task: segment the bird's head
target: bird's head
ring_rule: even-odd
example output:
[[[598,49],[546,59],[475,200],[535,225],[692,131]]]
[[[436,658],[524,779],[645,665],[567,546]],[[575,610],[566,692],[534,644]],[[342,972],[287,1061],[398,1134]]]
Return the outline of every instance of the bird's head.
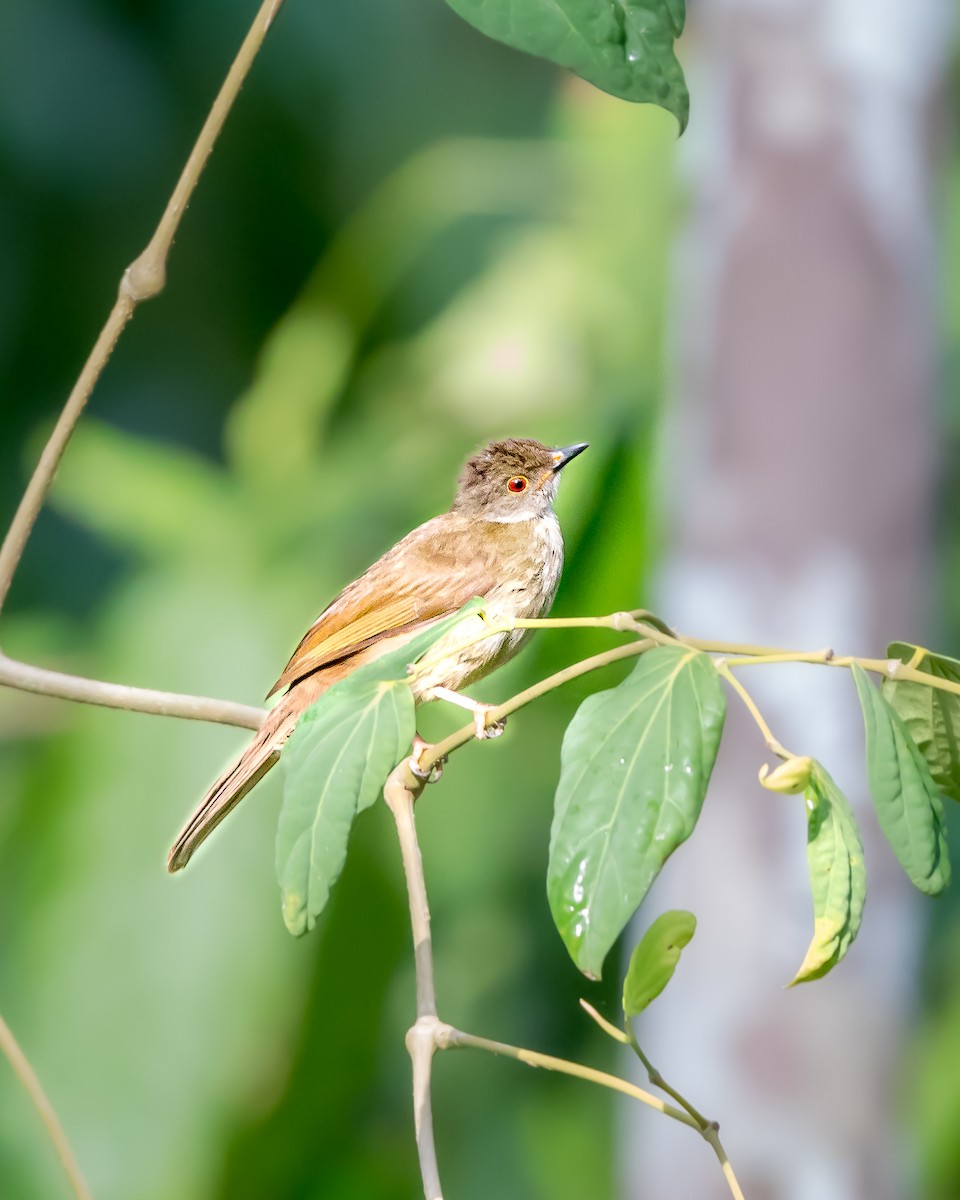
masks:
[[[560,448],[550,448],[535,440],[510,438],[492,443],[479,453],[468,460],[461,474],[453,509],[470,517],[500,522],[514,522],[534,519],[549,513],[555,496],[561,468],[588,447],[586,442]]]

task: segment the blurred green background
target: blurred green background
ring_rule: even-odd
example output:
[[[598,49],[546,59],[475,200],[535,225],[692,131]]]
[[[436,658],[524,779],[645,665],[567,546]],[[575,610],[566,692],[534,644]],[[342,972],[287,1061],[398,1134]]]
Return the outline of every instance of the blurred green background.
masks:
[[[556,612],[580,613],[639,603],[647,558],[645,465],[660,384],[664,279],[673,215],[673,118],[620,103],[483,39],[441,5],[361,3],[287,6],[242,94],[176,241],[165,296],[140,311],[119,345],[65,461],[4,613],[3,647],[11,655],[102,678],[258,702],[302,632],[336,591],[405,531],[448,505],[462,458],[492,437],[514,434],[592,447],[565,478],[559,506],[571,556]],[[346,870],[319,931],[296,943],[284,932],[271,860],[280,781],[273,777],[181,878],[164,874],[164,855],[184,816],[245,735],[242,731],[80,707],[0,692],[0,1010],[21,1040],[59,1112],[98,1199],[412,1197],[418,1187],[403,1036],[412,1016],[413,982],[405,897],[391,822],[378,807],[358,823]],[[30,466],[112,299],[121,269],[143,245],[253,9],[229,3],[6,4],[0,14],[0,513],[11,514]],[[550,923],[543,883],[559,739],[587,685],[572,687],[513,722],[505,739],[461,753],[419,808],[445,1017],[466,1029],[607,1063],[606,1041],[578,1011],[581,983]],[[465,1052],[437,1062],[438,1139],[450,1195],[601,1196],[612,1190],[612,1103],[602,1092]],[[0,1061],[0,1196],[29,1200],[66,1195],[65,1183],[30,1105]],[[545,637],[480,695],[502,696],[608,639],[586,633],[574,641]]]
[[[448,505],[460,461],[479,444],[506,433],[592,447],[566,475],[558,506],[570,553],[556,614],[600,612],[641,603],[655,534],[648,474],[662,384],[668,255],[681,201],[674,174],[675,122],[662,111],[625,105],[478,36],[441,4],[356,0],[350,5],[288,4],[242,94],[175,243],[166,293],[140,311],[119,346],[70,449],[17,577],[1,635],[8,654],[98,678],[258,702],[304,629],[339,588],[410,527]],[[271,854],[280,782],[272,776],[180,878],[165,875],[164,856],[185,815],[246,735],[242,731],[94,709],[0,691],[0,1005],[58,1110],[98,1200],[411,1198],[418,1188],[403,1037],[413,1010],[413,976],[399,856],[387,814],[375,808],[357,824],[346,870],[318,932],[296,943],[283,930]],[[44,437],[111,303],[122,267],[143,247],[253,9],[236,3],[6,1],[0,13],[0,510],[5,525]],[[576,1007],[584,988],[552,928],[542,885],[561,730],[593,680],[567,688],[513,721],[503,740],[462,751],[418,807],[431,898],[442,1015],[476,1032],[609,1066],[608,1044]],[[613,1102],[601,1091],[466,1052],[437,1061],[435,1109],[443,1174],[451,1197],[605,1197],[614,1193]],[[960,1171],[955,1129],[960,1097],[942,1065],[960,1042],[960,971],[933,970],[915,1091],[930,1119],[924,1150],[942,1187]],[[0,1196],[26,1200],[66,1196],[66,1185],[31,1106],[0,1061]],[[478,694],[500,697],[608,641],[587,631],[562,640],[546,635]],[[950,489],[944,495],[944,578],[960,571]],[[960,928],[945,905],[938,944],[958,944]],[[951,187],[949,213],[960,222],[960,187]],[[956,351],[960,324],[950,317],[946,335]],[[450,719],[426,713],[428,732]]]

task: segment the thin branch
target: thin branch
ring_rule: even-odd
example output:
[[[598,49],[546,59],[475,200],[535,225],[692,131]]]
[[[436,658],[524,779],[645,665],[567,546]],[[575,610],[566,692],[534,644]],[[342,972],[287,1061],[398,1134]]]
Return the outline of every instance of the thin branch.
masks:
[[[116,300],[46,444],[0,548],[0,605],[2,609],[24,550],[74,428],[122,332],[138,304],[157,295],[164,288],[168,251],[210,152],[282,0],[264,1],[211,109],[156,230],[144,252],[124,271]],[[264,711],[228,702],[123,687],[31,667],[0,655],[0,684],[78,701],[159,714],[179,716],[258,728]],[[0,1016],[0,1048],[34,1104],[61,1161],[77,1200],[93,1200],[59,1121],[30,1064],[4,1020]]]
[[[804,664],[849,666],[853,659],[847,658],[838,660],[831,649],[827,648],[820,651],[812,652],[807,651],[783,652],[750,656],[724,656],[727,665],[732,668],[750,665]],[[887,660],[861,660],[872,662],[875,670],[882,670],[885,674],[889,673]]]
[[[430,918],[421,854],[417,837],[414,816],[414,801],[421,788],[409,786],[400,768],[396,768],[387,780],[384,790],[384,797],[394,816],[407,886],[415,953],[417,997],[417,1017],[436,1016],[437,1010],[433,970]]]
[[[92,1194],[87,1185],[58,1118],[39,1081],[28,1059],[20,1047],[6,1022],[0,1016],[0,1050],[9,1062],[14,1072],[33,1103],[62,1164],[77,1200],[92,1200]]]
[[[960,696],[960,683],[935,676],[916,667],[913,661],[906,663],[896,658],[873,658],[851,655],[837,655],[830,647],[812,651],[792,651],[788,649],[738,643],[732,643],[678,635],[677,639],[681,644],[710,653],[727,656],[727,665],[732,668],[744,666],[796,663],[842,668],[849,668],[855,663],[864,670],[892,680],[911,682]]]
[[[603,1017],[593,1005],[581,998],[579,1002],[581,1007],[610,1038],[624,1045],[630,1045],[631,1040],[629,1035]]]
[[[528,1065],[562,1073],[621,1092],[698,1131],[712,1145],[735,1200],[744,1200],[719,1138],[716,1123],[707,1123],[695,1112],[685,1111],[618,1077],[578,1063],[473,1035],[446,1025],[437,1016],[429,910],[422,861],[415,828],[414,805],[426,782],[413,772],[413,760],[407,760],[393,769],[384,788],[384,797],[395,819],[408,894],[415,953],[417,1020],[407,1033],[406,1043],[412,1062],[415,1129],[425,1200],[442,1200],[432,1116],[431,1085],[433,1055],[437,1049],[471,1047],[513,1058]],[[560,671],[507,701],[489,714],[496,721],[572,678],[622,658],[635,656],[655,645],[654,639],[644,639],[601,654]],[[447,754],[476,736],[472,722],[443,742],[424,748],[415,766],[426,775]],[[583,1005],[602,1025],[606,1024],[590,1005]],[[614,1030],[617,1039],[630,1040]],[[600,623],[588,618],[581,623]]]
[[[657,645],[678,645],[716,655],[734,655],[717,668],[740,696],[758,724],[771,750],[784,758],[791,756],[774,737],[748,692],[728,668],[751,665],[798,663],[848,668],[854,663],[873,673],[960,694],[960,684],[933,676],[898,660],[838,656],[829,648],[812,651],[792,651],[779,648],[709,640],[669,634],[643,620],[646,609],[597,617],[520,619],[494,624],[473,640],[479,642],[495,633],[520,628],[539,630],[593,627],[642,633],[643,640],[626,644],[571,665],[487,711],[487,724],[493,724],[572,679],[621,659],[641,654]],[[451,753],[476,737],[476,728],[471,722],[441,741],[423,748],[417,760],[418,769],[426,774]],[[409,773],[408,782],[416,777]],[[420,665],[430,660],[427,655]]]
[[[0,548],[0,608],[2,608],[31,532],[72,432],[101,373],[125,325],[132,315],[136,303],[121,285],[121,291],[47,442]]]
[[[708,1123],[621,1078],[578,1063],[488,1039],[453,1028],[438,1019],[434,979],[430,919],[422,861],[415,828],[414,803],[424,784],[412,774],[408,761],[395,768],[385,784],[384,797],[394,816],[407,886],[414,943],[417,997],[417,1020],[407,1033],[406,1044],[412,1061],[415,1129],[425,1200],[443,1200],[433,1128],[431,1096],[432,1061],[436,1049],[471,1047],[512,1058],[529,1066],[551,1070],[585,1080],[632,1097],[679,1122],[697,1130],[713,1147],[735,1200],[744,1200],[719,1138],[716,1123]]]
[[[407,1034],[406,1043],[412,1062],[415,1129],[425,1200],[443,1200],[433,1129],[431,1094],[432,1059],[437,1045],[435,1030],[438,1025],[429,912],[422,860],[415,827],[414,801],[422,786],[402,763],[391,774],[384,788],[384,797],[394,817],[396,825],[408,895],[415,956],[417,1019]]]
[[[268,710],[238,703],[193,695],[179,694],[114,684],[61,673],[15,661],[0,653],[0,685],[78,702],[145,713],[218,723],[258,730]]]
[[[408,1032],[405,1043],[411,1058],[415,1129],[415,1135],[425,1200],[443,1200],[433,1125],[431,1089],[433,1056],[437,1045],[433,1029],[438,1023],[436,1016],[417,1020]]]
[[[571,665],[547,677],[497,706],[491,707],[487,714],[487,724],[494,724],[543,695],[582,675],[625,658],[637,656],[652,648],[653,640],[645,639],[616,647]],[[417,761],[417,768],[426,774],[451,753],[476,737],[476,726],[471,722],[439,742],[425,747]]]
[[[652,1064],[643,1051],[630,1027],[628,1043],[643,1065],[651,1084],[663,1091],[678,1103],[695,1121],[701,1132],[705,1132],[714,1123],[705,1117],[673,1087],[668,1083],[657,1068]]]
[[[728,1157],[719,1137],[719,1128],[715,1121],[703,1131],[703,1136],[711,1146],[720,1164],[721,1169],[730,1191],[735,1200],[746,1200]]]
[[[203,168],[265,36],[283,0],[264,0],[201,130],[149,245],[123,273],[116,301],[73,388],[29,482],[0,549],[0,610],[4,603],[36,519],[77,422],[123,330],[138,304],[159,294],[165,285],[167,257],[174,237]]]
[[[592,1004],[581,998],[580,1005],[607,1035],[617,1042],[630,1046],[640,1059],[647,1073],[650,1083],[664,1091],[681,1106],[692,1119],[693,1125],[710,1145],[719,1159],[724,1177],[735,1200],[745,1200],[740,1187],[719,1137],[719,1126],[717,1122],[706,1119],[675,1089],[669,1085],[660,1072],[647,1058],[640,1046],[628,1020],[626,1032],[605,1019]]]
[[[796,651],[778,647],[728,642],[667,633],[650,622],[648,610],[635,610],[615,613],[600,617],[519,619],[495,625],[475,640],[479,641],[492,633],[514,629],[556,629],[589,627],[614,629],[618,631],[631,630],[641,634],[655,644],[681,646],[724,657],[729,667],[793,663],[845,668],[857,664],[864,670],[892,680],[911,682],[960,695],[960,683],[935,676],[918,668],[915,664],[923,659],[921,647],[908,664],[896,658],[872,658],[853,655],[838,655],[829,647],[808,651]]]
[[[796,757],[781,744],[774,736],[770,728],[750,694],[740,681],[734,675],[725,662],[721,659],[716,662],[717,671],[730,685],[738,694],[763,735],[768,748],[779,757],[785,760]]]
[[[441,1024],[439,1031],[441,1048],[472,1047],[508,1057],[532,1067],[542,1068],[575,1077],[627,1095],[679,1122],[700,1131],[696,1121],[686,1112],[669,1104],[641,1088],[616,1076],[573,1062],[470,1034]]]

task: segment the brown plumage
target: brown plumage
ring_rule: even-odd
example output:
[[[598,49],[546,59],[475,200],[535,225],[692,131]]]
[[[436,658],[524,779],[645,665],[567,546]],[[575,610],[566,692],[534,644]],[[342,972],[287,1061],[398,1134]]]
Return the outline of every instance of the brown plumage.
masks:
[[[542,616],[551,606],[562,570],[563,542],[552,506],[559,470],[586,446],[582,444],[555,450],[530,439],[510,439],[493,443],[465,464],[451,511],[430,520],[411,532],[340,593],[306,633],[269,694],[288,688],[242,756],[213,784],[179,836],[167,860],[171,872],[185,866],[195,849],[278,760],[281,750],[301,715],[324,691],[358,667],[407,641],[417,632],[455,612],[476,595],[485,597],[487,613],[525,618]],[[465,646],[478,630],[467,620],[429,651],[430,669],[413,684],[416,699],[430,699],[438,688],[450,692],[469,685],[512,657],[528,637],[528,631],[511,631]]]

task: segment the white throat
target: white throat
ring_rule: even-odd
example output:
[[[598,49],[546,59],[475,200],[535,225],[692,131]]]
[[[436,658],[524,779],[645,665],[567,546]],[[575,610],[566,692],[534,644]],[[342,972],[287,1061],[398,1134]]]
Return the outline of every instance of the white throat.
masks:
[[[540,514],[528,511],[526,512],[515,512],[510,515],[492,518],[495,523],[517,523],[536,519]]]

